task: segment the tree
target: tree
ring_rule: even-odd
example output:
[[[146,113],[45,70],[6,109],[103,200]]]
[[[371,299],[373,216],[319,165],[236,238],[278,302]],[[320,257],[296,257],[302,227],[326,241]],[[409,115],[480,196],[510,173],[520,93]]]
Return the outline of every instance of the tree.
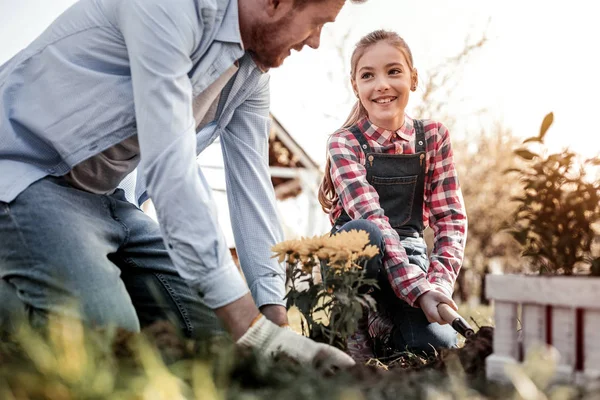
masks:
[[[521,190],[519,182],[515,177],[506,175],[505,170],[517,167],[518,162],[513,155],[513,149],[521,141],[497,123],[489,132],[482,130],[480,135],[470,140],[461,140],[453,142],[456,163],[468,217],[469,227],[462,278],[466,277],[468,271],[479,283],[482,302],[486,303],[483,291],[483,278],[490,268],[491,260],[500,261],[506,271],[513,271],[521,265],[518,261],[519,249],[516,243],[505,230],[511,213],[516,209],[516,205],[511,199]],[[459,295],[464,302],[471,295],[465,287],[475,282],[459,281]]]

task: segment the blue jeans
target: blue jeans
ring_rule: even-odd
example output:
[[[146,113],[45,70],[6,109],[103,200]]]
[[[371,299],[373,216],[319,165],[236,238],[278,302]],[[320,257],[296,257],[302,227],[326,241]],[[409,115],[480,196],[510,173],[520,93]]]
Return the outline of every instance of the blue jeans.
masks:
[[[36,327],[45,323],[49,313],[80,318],[90,326],[117,326],[134,332],[158,320],[168,320],[175,324],[185,336],[194,337],[224,332],[216,315],[202,303],[200,298],[178,274],[165,248],[157,223],[125,199],[123,191],[119,190],[110,195],[97,195],[73,188],[60,178],[48,177],[33,184],[10,203],[0,202],[0,330],[11,330],[24,319]]]
[[[383,265],[384,241],[380,230],[372,221],[362,220],[353,220],[343,225],[338,231],[348,231],[353,229],[366,231],[369,235],[370,244],[380,248],[379,255],[369,260],[366,266],[366,276],[373,278],[377,278],[380,289],[375,291],[373,295],[378,305],[391,315],[394,326],[389,343],[382,344],[397,351],[409,351],[417,353],[431,353],[434,348],[446,348],[457,347],[457,334],[451,326],[428,322],[424,312],[419,308],[413,307],[396,296],[390,285]],[[401,243],[406,251],[410,263],[417,265],[427,273],[429,265],[426,245],[423,239],[419,237],[401,237]]]

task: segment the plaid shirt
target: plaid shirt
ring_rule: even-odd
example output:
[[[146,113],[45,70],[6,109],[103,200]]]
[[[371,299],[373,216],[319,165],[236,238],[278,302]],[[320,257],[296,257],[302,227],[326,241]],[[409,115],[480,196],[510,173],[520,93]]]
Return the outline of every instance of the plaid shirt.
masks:
[[[338,218],[343,208],[352,219],[366,219],[375,223],[382,231],[385,244],[384,266],[396,295],[413,305],[419,296],[433,289],[438,289],[451,296],[455,281],[462,263],[467,232],[467,218],[453,159],[453,155],[448,129],[440,123],[425,119],[424,126],[426,145],[426,171],[423,210],[424,227],[432,227],[434,234],[434,245],[430,260],[429,270],[426,275],[420,267],[410,264],[397,232],[393,229],[379,204],[378,194],[366,180],[365,156],[353,134],[347,129],[341,129],[331,136],[328,146],[328,154],[331,159],[331,175],[339,200],[329,215],[333,223]],[[376,127],[365,117],[356,124],[365,136],[373,151],[391,154],[415,154],[415,132],[412,119],[406,116],[404,126],[395,132]]]

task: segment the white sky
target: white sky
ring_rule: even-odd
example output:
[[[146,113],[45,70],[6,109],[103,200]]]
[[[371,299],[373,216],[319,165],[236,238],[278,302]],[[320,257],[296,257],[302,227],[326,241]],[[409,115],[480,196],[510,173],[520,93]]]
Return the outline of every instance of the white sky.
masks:
[[[336,129],[345,118],[351,104],[346,102],[346,81],[340,60],[336,55],[334,41],[349,30],[352,45],[362,35],[376,28],[393,29],[402,35],[411,47],[416,65],[421,74],[461,50],[468,34],[476,37],[486,30],[490,40],[483,49],[477,52],[458,79],[460,83],[452,96],[450,110],[458,121],[452,131],[452,135],[478,135],[482,126],[491,126],[492,121],[499,121],[523,137],[536,135],[544,114],[554,111],[555,124],[548,134],[548,141],[556,148],[568,145],[589,157],[600,152],[600,130],[593,118],[599,114],[600,66],[597,41],[600,37],[600,27],[595,16],[593,2],[582,0],[561,1],[515,0],[494,1],[488,0],[369,0],[366,4],[346,6],[335,24],[329,26],[323,36],[321,50],[306,49],[293,54],[281,68],[272,71],[272,112],[318,163],[323,163],[326,136]],[[70,0],[0,0],[0,63],[4,62],[35,38],[54,18],[74,1]],[[482,107],[488,110],[484,117],[473,113]]]

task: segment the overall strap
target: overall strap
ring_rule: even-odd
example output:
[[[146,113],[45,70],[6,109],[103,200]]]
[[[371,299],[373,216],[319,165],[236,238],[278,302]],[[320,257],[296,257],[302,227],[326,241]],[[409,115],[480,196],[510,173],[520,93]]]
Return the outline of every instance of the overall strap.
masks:
[[[424,130],[423,122],[424,121],[415,119],[413,121],[416,134],[415,137],[415,153],[418,153],[426,151],[425,135]]]
[[[354,125],[349,128],[349,131],[352,133],[359,143],[362,150],[366,157],[367,152],[368,153],[369,153],[373,152],[364,135],[358,127],[357,125]]]

